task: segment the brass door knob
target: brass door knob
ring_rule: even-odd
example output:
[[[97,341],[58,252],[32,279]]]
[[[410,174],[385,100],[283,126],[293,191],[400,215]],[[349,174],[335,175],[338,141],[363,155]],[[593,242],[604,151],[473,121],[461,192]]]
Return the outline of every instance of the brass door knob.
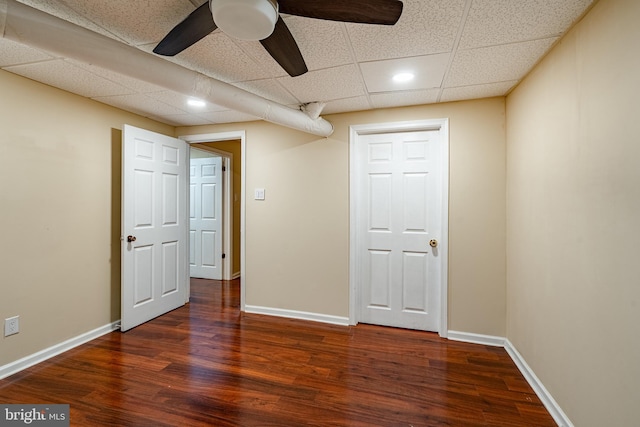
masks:
[[[434,248],[438,246],[438,241],[436,239],[432,239],[429,241],[429,245]]]

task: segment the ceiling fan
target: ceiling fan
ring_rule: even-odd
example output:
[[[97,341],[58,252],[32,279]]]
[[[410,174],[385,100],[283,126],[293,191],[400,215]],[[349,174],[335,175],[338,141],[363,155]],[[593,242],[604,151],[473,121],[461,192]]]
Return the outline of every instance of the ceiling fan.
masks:
[[[398,0],[208,0],[172,29],[154,49],[154,53],[166,56],[173,56],[181,52],[218,28],[232,37],[245,40],[259,40],[267,51],[292,78],[301,75],[309,71],[295,40],[279,13],[326,20],[370,24],[394,25],[400,17],[404,4]]]

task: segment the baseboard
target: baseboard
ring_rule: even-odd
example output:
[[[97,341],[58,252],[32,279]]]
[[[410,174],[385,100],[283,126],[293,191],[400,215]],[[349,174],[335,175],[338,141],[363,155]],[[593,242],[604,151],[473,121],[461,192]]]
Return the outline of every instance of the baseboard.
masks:
[[[477,344],[493,346],[501,347],[505,347],[505,338],[496,336],[486,335],[456,331],[449,330],[447,333],[447,338],[451,340],[470,343]]]
[[[307,320],[338,325],[347,326],[349,325],[349,318],[322,314],[274,308],[246,305],[244,311],[248,313],[261,314],[303,320]]]
[[[233,280],[238,278],[241,277],[241,272],[235,272],[234,274],[233,272],[231,279]]]
[[[119,329],[120,320],[103,326],[70,339],[6,365],[0,367],[0,379],[3,379],[46,360],[106,334]]]
[[[508,339],[502,337],[470,333],[455,331],[448,331],[448,339],[456,341],[492,346],[503,347],[507,352],[534,391],[559,427],[574,427],[569,419],[529,366],[524,359]]]
[[[574,426],[567,416],[526,362],[522,356],[508,339],[505,339],[505,343],[504,347],[507,352],[536,394],[540,399],[545,407],[549,412],[559,427],[574,427]]]

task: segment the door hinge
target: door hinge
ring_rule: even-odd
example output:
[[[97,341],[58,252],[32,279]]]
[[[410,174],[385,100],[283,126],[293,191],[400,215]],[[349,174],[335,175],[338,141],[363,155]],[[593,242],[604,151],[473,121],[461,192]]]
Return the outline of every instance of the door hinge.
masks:
[[[222,171],[225,172],[226,170],[226,166],[222,166]]]
[[[225,259],[226,258],[226,254],[223,253],[222,255],[222,259]]]

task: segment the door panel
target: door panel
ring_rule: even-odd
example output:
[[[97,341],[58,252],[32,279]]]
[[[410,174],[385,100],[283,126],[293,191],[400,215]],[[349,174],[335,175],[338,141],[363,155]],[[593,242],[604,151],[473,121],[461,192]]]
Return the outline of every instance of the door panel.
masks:
[[[190,261],[190,273],[191,277],[222,280],[222,157],[208,157],[191,159],[190,192],[193,204],[190,210],[190,235],[192,235]]]
[[[179,279],[178,275],[179,269],[179,259],[178,242],[166,242],[162,244],[163,256],[162,255],[163,264],[163,278],[162,295],[165,296],[175,292],[178,290],[178,283]]]
[[[370,275],[371,279],[370,284],[370,292],[368,300],[370,305],[380,308],[390,308],[391,273],[390,264],[391,251],[378,251],[370,250]]]
[[[134,293],[134,308],[142,304],[151,300],[153,296],[152,282],[153,280],[153,247],[149,246],[140,246],[133,249],[134,253],[134,271],[135,277],[133,285]]]
[[[439,304],[440,288],[440,262],[437,251],[429,245],[430,240],[440,238],[441,222],[442,182],[439,131],[420,131],[365,135],[359,137],[356,149],[358,169],[357,183],[359,219],[357,233],[358,246],[356,259],[359,282],[357,286],[360,295],[358,321],[407,328],[438,331],[440,316]]]
[[[180,208],[178,204],[179,191],[178,184],[178,175],[164,173],[162,176],[163,189],[162,200],[163,211],[162,222],[163,226],[177,225],[178,221],[178,209]]]
[[[422,253],[408,252],[403,252],[403,310],[407,310],[417,312],[426,312],[428,309],[428,292],[424,285],[428,280],[428,258],[426,254]]]
[[[216,267],[216,252],[215,248],[216,242],[216,231],[202,231],[200,235],[202,243],[200,250],[201,250],[201,262],[202,266],[207,267]]]
[[[186,299],[186,263],[187,220],[185,211],[187,170],[186,161],[187,146],[184,141],[125,125],[123,130],[122,253],[121,330],[125,331],[184,304]],[[132,241],[128,241],[127,236],[132,236]]]
[[[134,227],[137,229],[144,227],[153,227],[153,172],[141,170],[134,170],[134,194],[133,198],[130,202],[134,204],[133,208],[134,216]]]

